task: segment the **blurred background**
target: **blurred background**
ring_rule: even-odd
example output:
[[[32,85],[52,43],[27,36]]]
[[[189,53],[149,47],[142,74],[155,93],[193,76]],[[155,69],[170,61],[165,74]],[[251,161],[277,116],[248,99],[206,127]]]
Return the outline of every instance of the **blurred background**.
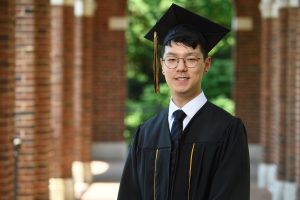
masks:
[[[203,90],[210,101],[243,120],[247,128],[251,161],[251,200],[300,200],[300,22],[299,0],[116,0],[1,0],[0,6],[0,199],[7,200],[15,199],[30,200],[36,199],[69,200],[73,199],[92,200],[116,199],[119,181],[130,141],[138,125],[164,108],[168,106],[170,95],[162,76],[160,77],[161,89],[160,94],[154,94],[152,65],[152,44],[143,37],[172,3],[176,3],[227,27],[232,30],[211,52],[213,63],[209,73],[204,77]]]

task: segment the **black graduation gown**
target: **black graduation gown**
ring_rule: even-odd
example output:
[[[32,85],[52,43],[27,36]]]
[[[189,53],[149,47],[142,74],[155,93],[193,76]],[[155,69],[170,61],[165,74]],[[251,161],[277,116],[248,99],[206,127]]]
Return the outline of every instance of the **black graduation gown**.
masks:
[[[138,128],[132,143],[122,176],[119,189],[118,200],[250,200],[250,178],[249,155],[246,132],[243,124],[240,119],[236,118],[209,102],[207,102],[196,114],[185,129],[179,144],[177,156],[171,156],[171,143],[168,119],[168,110],[166,109],[146,122]],[[170,167],[171,159],[177,159],[174,169],[174,174],[170,173]],[[174,181],[170,178],[174,175]]]

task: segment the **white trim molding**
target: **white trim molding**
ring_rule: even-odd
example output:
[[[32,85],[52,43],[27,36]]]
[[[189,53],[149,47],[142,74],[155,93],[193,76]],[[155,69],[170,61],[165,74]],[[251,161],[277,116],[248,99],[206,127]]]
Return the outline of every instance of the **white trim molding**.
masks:
[[[127,26],[127,18],[123,16],[113,16],[109,18],[109,30],[119,31],[124,30],[126,30]]]
[[[297,198],[296,199],[297,193],[297,184],[294,182],[285,182],[284,189],[284,200],[296,200]]]
[[[52,5],[63,6],[74,6],[74,0],[50,0],[50,4]]]
[[[274,184],[274,188],[272,192],[271,191],[272,195],[272,200],[283,200],[284,198],[284,190],[285,182],[283,181],[276,180]]]
[[[299,0],[289,0],[289,3],[290,7],[299,7],[300,5],[299,4]]]
[[[83,15],[86,16],[93,16],[97,6],[97,2],[96,4],[95,0],[83,0],[84,4],[83,5]]]
[[[83,0],[75,0],[74,5],[74,15],[77,17],[82,17],[83,15]]]
[[[261,14],[262,18],[271,18],[275,17],[273,15],[273,11],[272,13],[273,8],[272,7],[274,2],[272,1],[274,0],[261,0],[260,5],[259,3],[259,7]]]
[[[271,164],[261,163],[258,167],[258,187],[261,188],[266,188],[271,192],[273,191],[275,186],[274,184],[276,180],[276,176],[277,168],[275,164]]]
[[[243,17],[239,16],[235,18],[234,17],[233,26],[233,30],[240,31],[249,31],[253,30],[253,19],[250,17]]]

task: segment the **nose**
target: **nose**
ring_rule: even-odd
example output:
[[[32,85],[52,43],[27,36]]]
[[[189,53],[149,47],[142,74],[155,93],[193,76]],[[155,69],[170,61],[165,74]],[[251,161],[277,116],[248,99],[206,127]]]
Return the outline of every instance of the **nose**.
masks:
[[[187,66],[186,66],[184,58],[178,58],[178,61],[176,71],[186,71],[187,70]]]

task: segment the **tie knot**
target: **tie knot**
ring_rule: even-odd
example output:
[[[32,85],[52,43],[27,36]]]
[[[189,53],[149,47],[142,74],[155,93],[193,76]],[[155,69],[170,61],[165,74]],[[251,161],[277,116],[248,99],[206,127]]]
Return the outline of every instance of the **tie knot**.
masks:
[[[186,116],[185,112],[184,114],[184,111],[181,110],[177,110],[174,112],[173,113],[174,120],[183,121],[183,120]]]

